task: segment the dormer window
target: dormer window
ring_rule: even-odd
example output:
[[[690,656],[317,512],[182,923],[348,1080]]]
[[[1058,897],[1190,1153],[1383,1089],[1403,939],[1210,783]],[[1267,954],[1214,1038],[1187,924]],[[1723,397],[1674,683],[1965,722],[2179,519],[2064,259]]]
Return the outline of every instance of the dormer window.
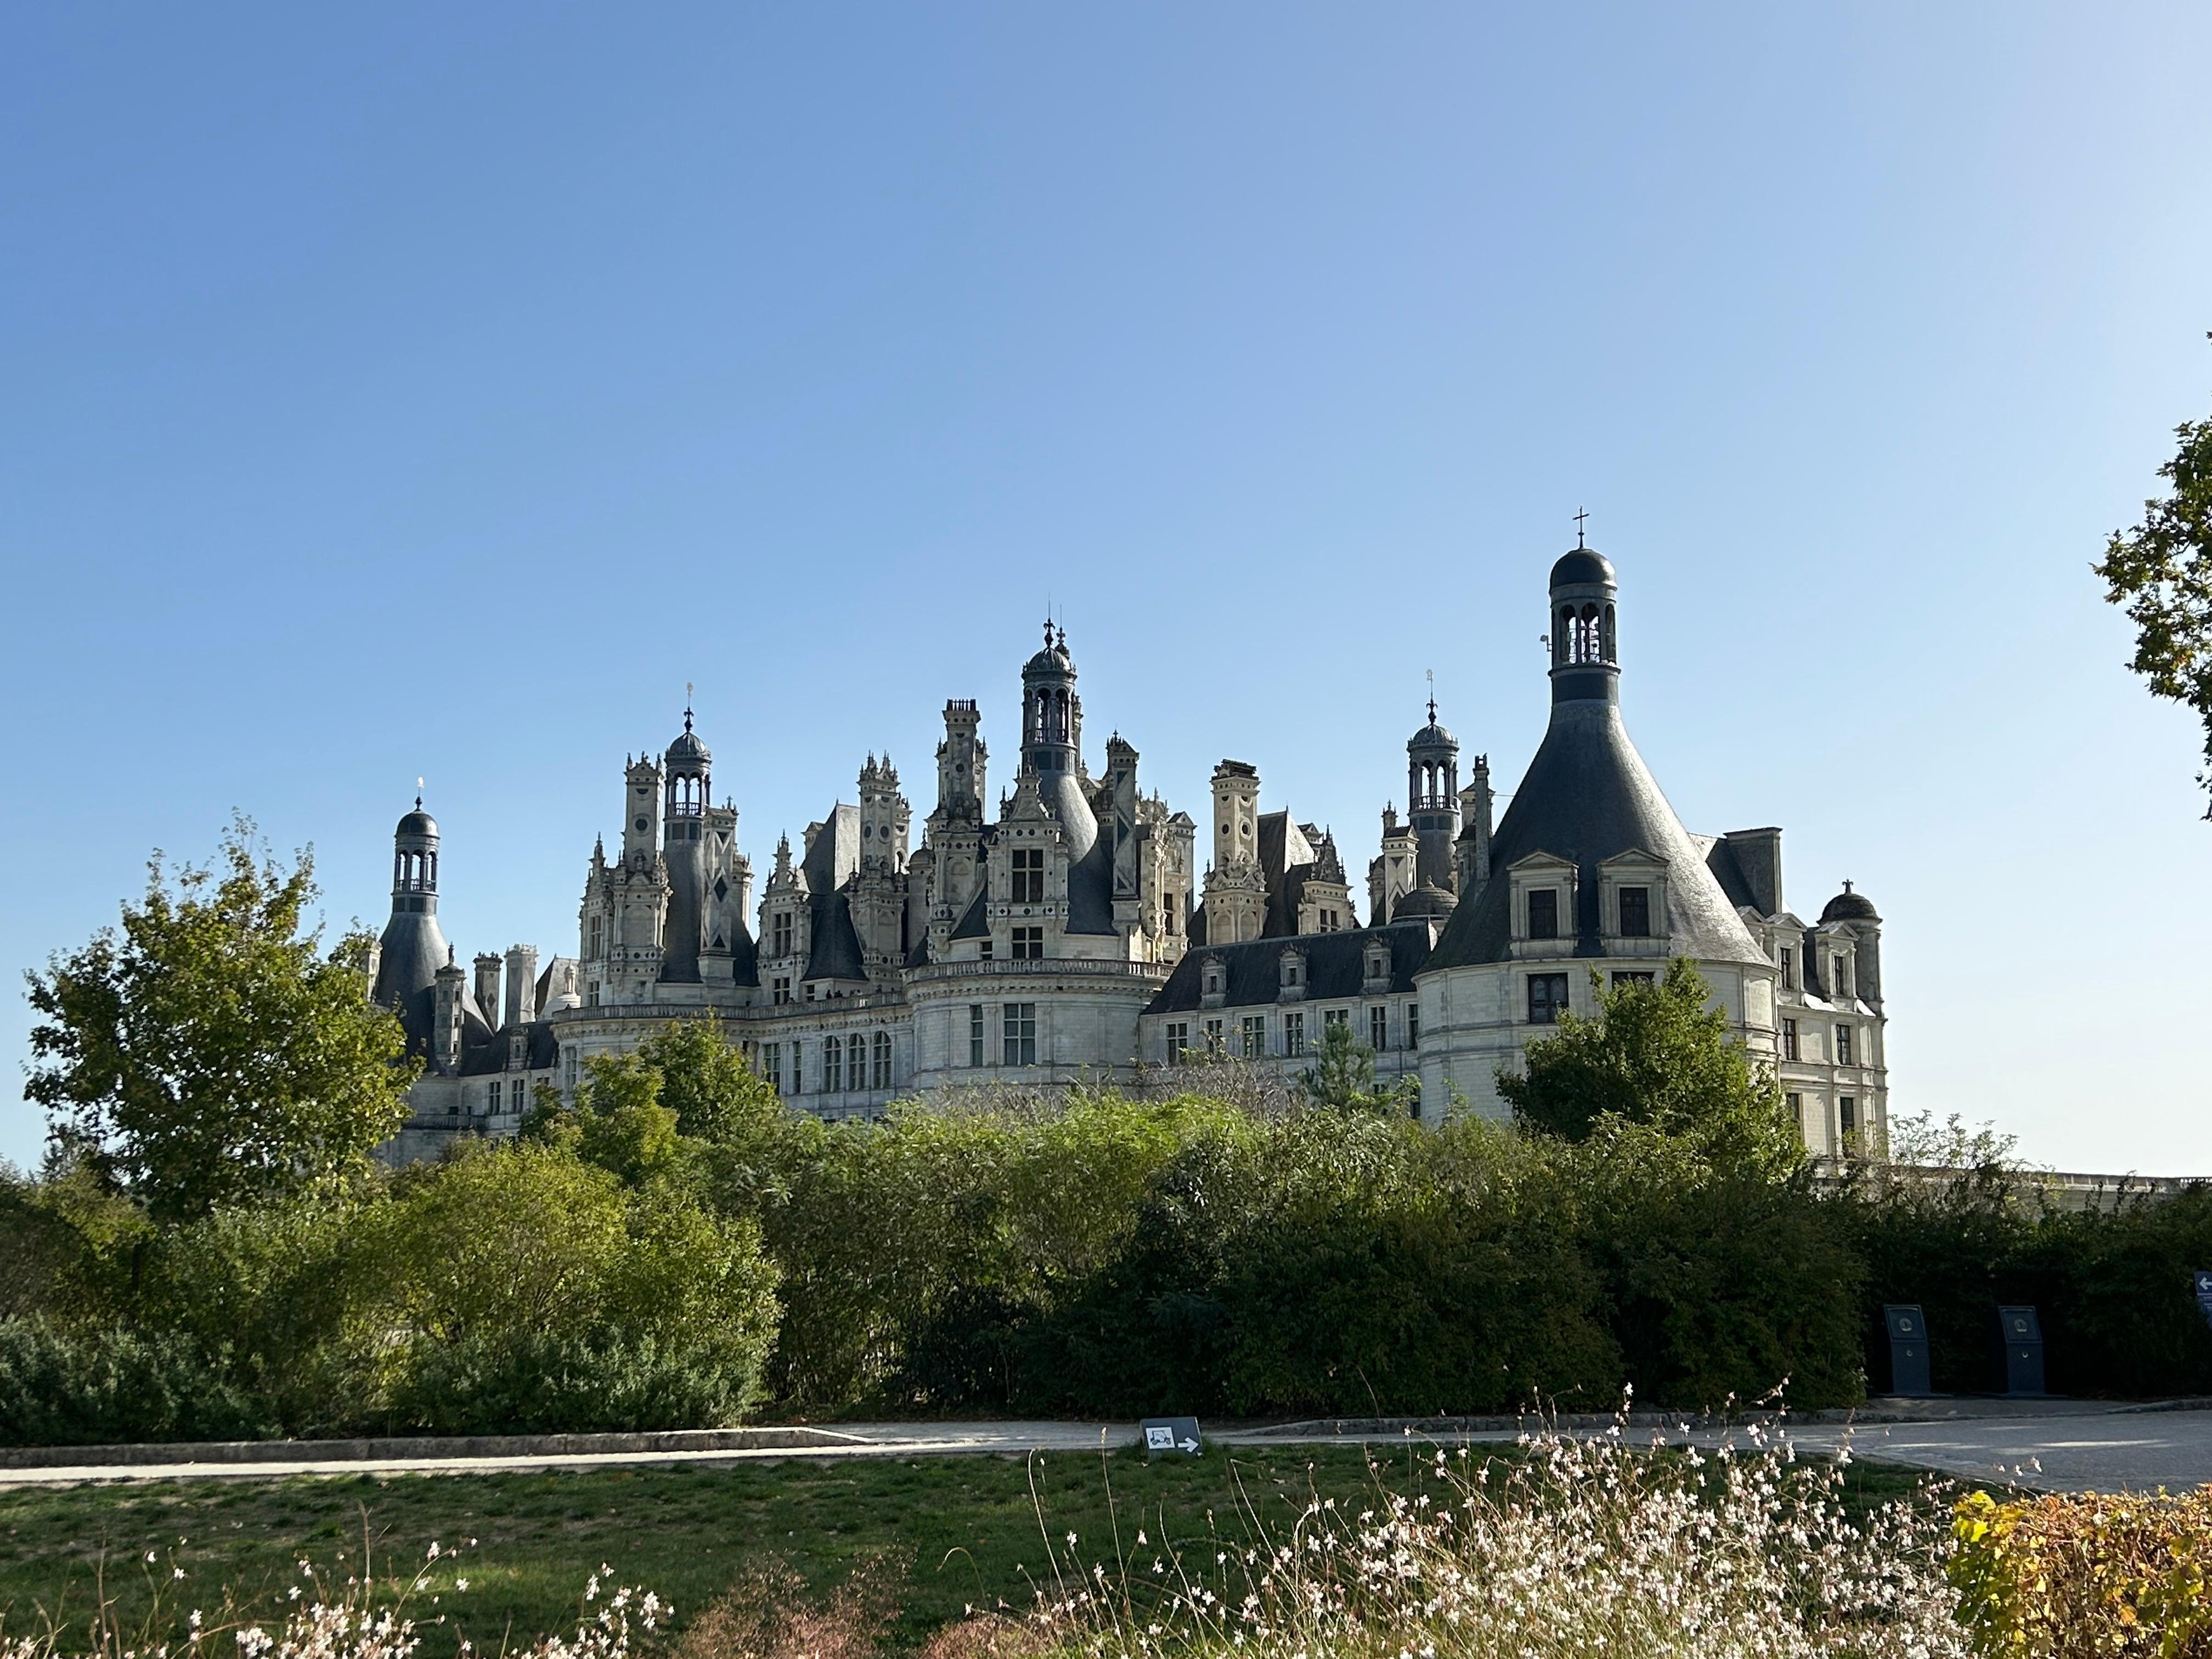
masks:
[[[1044,853],[1042,848],[1015,848],[1011,854],[1010,902],[1033,903],[1042,902],[1044,898]]]
[[[793,917],[787,911],[775,915],[771,923],[772,942],[771,955],[777,957],[787,956],[793,951]]]
[[[1555,939],[1559,937],[1559,909],[1558,891],[1553,888],[1531,890],[1527,896],[1528,937],[1533,939]]]
[[[1779,977],[1781,988],[1787,990],[1795,988],[1794,968],[1794,951],[1787,946],[1779,949]]]
[[[1650,891],[1648,887],[1626,886],[1620,889],[1618,896],[1619,918],[1618,932],[1621,936],[1633,938],[1650,937]]]

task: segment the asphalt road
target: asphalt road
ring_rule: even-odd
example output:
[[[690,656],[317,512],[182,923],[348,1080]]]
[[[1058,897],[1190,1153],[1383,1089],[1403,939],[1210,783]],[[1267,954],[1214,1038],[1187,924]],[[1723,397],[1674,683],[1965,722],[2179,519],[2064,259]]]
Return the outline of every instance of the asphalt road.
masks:
[[[1828,1452],[1847,1444],[1856,1456],[1924,1468],[1969,1480],[2001,1480],[2053,1491],[2183,1489],[2212,1482],[2212,1410],[2120,1412],[2076,1406],[2017,1416],[1960,1416],[1939,1422],[1867,1422],[1793,1427],[1787,1432],[1802,1451]],[[682,1463],[726,1464],[780,1458],[917,1457],[971,1455],[1019,1455],[1029,1452],[1088,1453],[1136,1439],[1133,1425],[1071,1422],[837,1425],[831,1443],[746,1449],[574,1451],[514,1455],[271,1459],[268,1461],[76,1465],[0,1469],[0,1486],[190,1479],[261,1479],[298,1474],[441,1474]],[[1406,1431],[1376,1427],[1364,1433],[1248,1431],[1218,1437],[1224,1447],[1343,1442],[1403,1443]],[[1693,1429],[1632,1431],[1632,1440],[1747,1443],[1742,1431]],[[1463,1436],[1476,1442],[1511,1441],[1511,1431]]]

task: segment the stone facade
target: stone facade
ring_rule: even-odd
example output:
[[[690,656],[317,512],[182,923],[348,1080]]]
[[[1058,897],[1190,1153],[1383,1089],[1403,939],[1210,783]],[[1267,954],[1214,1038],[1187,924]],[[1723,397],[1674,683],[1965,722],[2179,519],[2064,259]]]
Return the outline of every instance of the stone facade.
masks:
[[[1784,906],[1778,830],[1694,836],[1681,828],[1629,740],[1620,714],[1619,595],[1610,563],[1579,546],[1554,566],[1551,587],[1553,722],[1504,819],[1495,824],[1487,757],[1476,756],[1462,786],[1457,741],[1430,715],[1407,744],[1407,817],[1386,806],[1363,926],[1332,835],[1284,810],[1262,811],[1258,769],[1225,759],[1214,769],[1205,868],[1194,821],[1138,786],[1138,750],[1115,733],[1094,777],[1082,753],[1082,705],[1064,633],[1052,629],[1022,671],[1021,736],[1013,782],[989,811],[981,709],[973,700],[945,703],[933,806],[911,848],[911,810],[890,757],[866,757],[855,794],[778,848],[757,902],[733,807],[712,799],[712,756],[690,719],[664,755],[624,763],[619,851],[595,843],[587,862],[575,954],[548,960],[519,945],[460,968],[437,921],[437,827],[417,802],[396,832],[392,915],[372,978],[375,999],[398,1010],[424,1071],[391,1158],[423,1157],[459,1136],[513,1133],[540,1088],[572,1094],[591,1055],[626,1052],[669,1018],[712,1017],[795,1107],[832,1117],[879,1115],[894,1099],[980,1084],[1120,1083],[1212,1053],[1295,1079],[1336,1022],[1374,1049],[1378,1081],[1415,1078],[1425,1119],[1460,1108],[1502,1115],[1494,1079],[1565,1011],[1590,1011],[1590,977],[1655,975],[1678,954],[1698,965],[1741,1041],[1776,1067],[1815,1152],[1877,1150],[1887,1124],[1879,915],[1848,884],[1809,926]]]

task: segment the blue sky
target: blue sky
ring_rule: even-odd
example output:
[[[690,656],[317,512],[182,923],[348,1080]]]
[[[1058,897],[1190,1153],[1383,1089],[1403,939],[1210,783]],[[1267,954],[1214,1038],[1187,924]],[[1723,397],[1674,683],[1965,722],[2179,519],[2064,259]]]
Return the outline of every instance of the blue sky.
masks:
[[[384,916],[390,828],[422,775],[445,832],[444,923],[463,954],[522,939],[572,952],[585,858],[614,817],[623,757],[674,735],[687,680],[757,868],[888,749],[924,814],[941,702],[976,696],[1005,773],[1018,669],[1048,603],[1066,621],[1095,750],[1117,728],[1143,751],[1142,778],[1199,817],[1216,758],[1256,763],[1267,803],[1329,824],[1363,871],[1432,667],[1446,722],[1511,786],[1542,731],[1542,578],[1580,507],[1621,574],[1631,730],[1692,829],[1782,823],[1790,901],[1808,915],[1850,876],[1885,915],[1895,1109],[1993,1120],[2057,1165],[2212,1174],[2212,1088],[2204,1068],[2212,827],[2199,822],[2195,726],[2124,672],[2130,638],[2087,568],[2153,489],[2175,424],[2212,406],[2212,9],[2181,3],[2110,7],[505,6],[14,8],[0,19],[0,536],[7,605],[0,964],[28,969],[112,919],[153,848],[198,858],[239,807],[282,849],[313,844],[332,923]],[[35,1156],[36,1116],[0,1101],[0,1157]],[[25,1057],[28,1009],[0,1006],[0,1051]]]

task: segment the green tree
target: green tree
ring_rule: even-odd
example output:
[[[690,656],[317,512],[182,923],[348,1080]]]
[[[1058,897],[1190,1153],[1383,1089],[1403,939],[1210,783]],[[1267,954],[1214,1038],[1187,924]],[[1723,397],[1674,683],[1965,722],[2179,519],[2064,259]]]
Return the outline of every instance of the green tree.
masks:
[[[727,1042],[714,1021],[704,1019],[671,1022],[648,1036],[637,1051],[642,1062],[659,1073],[659,1103],[674,1112],[678,1131],[686,1137],[720,1144],[748,1140],[784,1116],[783,1104],[775,1088],[751,1069],[741,1051]]]
[[[2160,696],[2184,702],[2204,722],[2206,770],[2199,775],[2199,783],[2212,791],[2212,418],[2178,426],[2179,450],[2158,473],[2173,486],[2168,497],[2147,501],[2142,523],[2110,537],[2105,559],[2092,568],[2106,581],[2108,602],[2123,605],[2138,631],[2132,666]]]
[[[1301,1082],[1309,1101],[1337,1110],[1383,1112],[1404,1115],[1416,1097],[1413,1079],[1402,1079],[1388,1089],[1377,1090],[1374,1081],[1374,1050],[1354,1036],[1349,1021],[1325,1021],[1316,1065],[1302,1073]]]
[[[1590,1021],[1564,1016],[1557,1036],[1529,1044],[1524,1074],[1498,1073],[1498,1089],[1522,1124],[1571,1140],[1585,1140],[1609,1118],[1644,1126],[1690,1142],[1713,1162],[1755,1163],[1780,1171],[1795,1166],[1802,1155],[1778,1082],[1728,1035],[1725,1013],[1711,1004],[1710,988],[1686,959],[1676,958],[1656,983],[1626,982],[1599,993],[1600,1015]]]
[[[27,1097],[46,1108],[52,1130],[90,1146],[100,1167],[162,1221],[199,1216],[219,1204],[305,1190],[358,1164],[405,1119],[404,1094],[413,1078],[398,1018],[368,1002],[362,975],[368,936],[349,933],[325,952],[319,928],[303,928],[303,914],[317,896],[309,852],[287,872],[258,847],[252,822],[235,818],[211,865],[168,872],[156,853],[143,902],[123,906],[121,930],[104,929],[82,948],[27,976],[37,1015]]]

